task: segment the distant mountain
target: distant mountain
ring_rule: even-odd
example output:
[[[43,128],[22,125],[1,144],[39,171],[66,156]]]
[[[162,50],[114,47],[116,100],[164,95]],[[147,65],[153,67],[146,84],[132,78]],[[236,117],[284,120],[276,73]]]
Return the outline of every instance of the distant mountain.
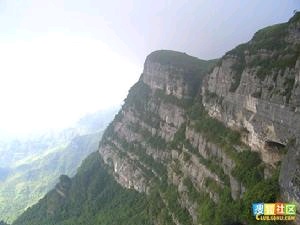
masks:
[[[28,207],[38,201],[49,190],[53,187],[62,173],[72,177],[76,172],[78,167],[86,156],[97,149],[100,140],[104,129],[113,117],[116,111],[115,110],[102,111],[87,115],[78,121],[73,127],[56,132],[53,131],[29,137],[26,139],[2,140],[0,150],[0,220],[11,222]]]
[[[6,178],[9,174],[10,173],[10,169],[8,168],[4,168],[0,167],[0,182],[6,179]]]
[[[21,163],[28,158],[38,157],[42,153],[44,153],[46,149],[51,149],[56,147],[60,145],[64,145],[66,144],[75,137],[79,135],[84,135],[90,133],[94,133],[105,129],[109,121],[111,121],[114,115],[117,111],[117,108],[114,108],[106,110],[100,111],[86,115],[83,117],[75,124],[71,127],[65,129],[57,130],[50,130],[45,132],[37,133],[29,135],[22,137],[13,138],[13,136],[6,137],[5,135],[0,136],[0,163],[1,167],[12,167],[16,166]]]

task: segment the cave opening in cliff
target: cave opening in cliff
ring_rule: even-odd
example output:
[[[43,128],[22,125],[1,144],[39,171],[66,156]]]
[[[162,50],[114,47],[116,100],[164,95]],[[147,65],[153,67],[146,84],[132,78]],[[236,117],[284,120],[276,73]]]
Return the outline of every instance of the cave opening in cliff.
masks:
[[[283,143],[271,140],[266,140],[265,142],[265,146],[267,149],[280,151],[281,150],[285,148],[287,146]]]

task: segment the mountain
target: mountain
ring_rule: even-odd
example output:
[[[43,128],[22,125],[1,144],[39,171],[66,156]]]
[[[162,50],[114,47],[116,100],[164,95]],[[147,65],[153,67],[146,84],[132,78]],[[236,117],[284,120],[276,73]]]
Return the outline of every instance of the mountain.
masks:
[[[56,224],[60,225],[75,224],[123,224],[190,225],[194,224],[211,225],[253,225],[258,223],[251,213],[251,203],[256,202],[295,202],[299,208],[300,198],[300,152],[300,101],[300,13],[298,12],[287,23],[271,26],[258,31],[250,41],[228,52],[219,60],[204,61],[183,53],[165,50],[155,51],[146,58],[143,72],[138,82],[131,88],[122,108],[104,132],[98,152],[92,154],[83,164],[73,179],[63,175],[55,188],[36,204],[19,217],[13,224],[18,225]],[[284,224],[283,222],[259,221],[263,224]]]
[[[10,140],[2,140],[2,144],[0,159],[1,164],[0,173],[0,220],[11,222],[18,216],[28,207],[34,204],[55,186],[61,173],[70,176],[74,176],[83,159],[92,152],[96,151],[104,129],[115,114],[116,110],[107,110],[98,112],[85,116],[72,127],[61,131],[53,131],[33,136],[26,138]]]

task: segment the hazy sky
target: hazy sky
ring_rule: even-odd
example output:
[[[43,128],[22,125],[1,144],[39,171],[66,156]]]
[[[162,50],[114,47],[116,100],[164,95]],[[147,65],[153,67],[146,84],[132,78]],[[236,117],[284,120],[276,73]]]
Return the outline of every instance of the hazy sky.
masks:
[[[162,49],[170,49],[182,51],[200,58],[208,59],[219,57],[238,44],[249,40],[255,31],[268,25],[287,21],[292,15],[294,9],[300,9],[300,0],[228,0],[224,1],[218,0],[173,0],[126,0],[95,1],[89,0],[54,0],[50,1],[38,0],[0,0],[0,130],[8,130],[18,132],[23,132],[35,129],[66,126],[85,113],[113,106],[121,102],[126,96],[128,90],[140,75],[145,57],[153,50]]]

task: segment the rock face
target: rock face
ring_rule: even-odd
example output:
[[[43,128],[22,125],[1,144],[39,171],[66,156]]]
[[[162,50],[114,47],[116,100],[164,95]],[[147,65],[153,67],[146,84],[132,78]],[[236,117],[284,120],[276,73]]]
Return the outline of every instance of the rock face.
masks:
[[[185,188],[183,183],[184,179],[191,179],[195,188],[206,190],[216,202],[219,198],[216,194],[206,188],[205,184],[206,178],[217,181],[222,185],[218,176],[199,161],[196,155],[204,152],[203,146],[190,145],[189,148],[195,148],[197,153],[193,153],[180,143],[177,146],[174,142],[174,138],[182,130],[182,135],[192,136],[191,132],[187,128],[187,107],[197,95],[201,84],[202,76],[211,68],[215,61],[203,61],[182,53],[167,51],[157,51],[147,57],[143,73],[140,79],[130,91],[128,96],[121,110],[107,129],[101,142],[99,151],[105,163],[110,166],[117,181],[125,187],[134,189],[140,192],[150,192],[152,187],[156,185],[156,179],[161,180],[166,179],[178,187],[178,191],[182,193],[182,203],[192,215],[193,221],[197,222],[196,210],[194,202],[188,200],[185,196],[184,192]],[[176,60],[184,61],[190,63],[190,67],[186,67],[176,64]],[[180,224],[175,215],[172,215],[175,224]],[[162,57],[171,61],[169,62],[159,62]],[[199,139],[199,134],[194,131],[193,135]],[[212,149],[216,152],[215,148],[207,144],[208,148]]]
[[[291,201],[300,202],[299,178],[300,162],[299,164],[300,122],[300,116],[299,112],[300,102],[299,90],[300,58],[300,22],[298,13],[287,23],[269,27],[257,32],[249,43],[239,46],[235,49],[227,53],[222,59],[219,66],[215,67],[212,73],[207,76],[202,87],[203,103],[205,107],[211,116],[223,122],[227,126],[244,133],[244,142],[250,146],[253,151],[258,151],[263,161],[273,167],[276,167],[276,163],[283,160],[281,170],[280,183],[285,197]],[[282,152],[287,145],[288,152],[285,157]],[[267,61],[269,65],[263,63]]]
[[[99,151],[106,164],[110,167],[115,178],[122,186],[148,193],[166,181],[168,186],[175,187],[179,203],[191,220],[190,224],[198,224],[203,222],[201,215],[203,208],[200,203],[193,198],[192,193],[202,193],[214,204],[219,204],[222,197],[227,190],[233,200],[248,198],[252,189],[257,183],[267,181],[276,176],[276,171],[280,170],[279,181],[283,200],[300,203],[300,156],[299,152],[300,140],[300,38],[300,16],[298,12],[288,23],[271,26],[257,32],[251,41],[238,47],[227,53],[218,61],[203,61],[185,54],[171,51],[157,51],[150,54],[145,61],[144,70],[139,81],[132,87],[121,110],[107,129],[100,144]],[[172,210],[164,191],[158,189],[174,224],[184,224]],[[239,219],[241,223],[248,221]]]

